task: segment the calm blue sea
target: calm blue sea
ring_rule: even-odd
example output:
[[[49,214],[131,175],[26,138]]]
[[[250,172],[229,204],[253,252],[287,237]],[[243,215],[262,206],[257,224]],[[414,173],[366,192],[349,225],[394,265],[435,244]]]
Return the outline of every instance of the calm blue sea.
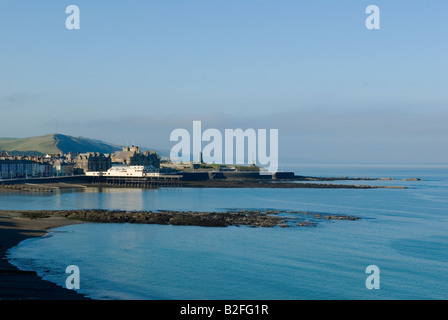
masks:
[[[26,240],[8,252],[11,262],[23,270],[34,270],[46,279],[65,286],[67,265],[77,265],[80,270],[80,291],[95,299],[357,299],[448,299],[448,166],[438,165],[303,165],[293,168],[297,174],[318,176],[393,177],[399,179],[417,177],[422,181],[356,181],[357,184],[402,185],[409,189],[373,189],[369,190],[341,189],[169,189],[150,190],[130,189],[87,189],[82,192],[63,192],[53,195],[23,194],[0,194],[0,209],[72,209],[91,208],[134,210],[223,210],[231,208],[297,210],[359,216],[359,221],[320,221],[316,227],[264,228],[239,227],[213,228],[202,227],[120,224],[79,224],[55,229],[45,237]],[[366,268],[375,264],[380,270],[380,289],[366,289]]]

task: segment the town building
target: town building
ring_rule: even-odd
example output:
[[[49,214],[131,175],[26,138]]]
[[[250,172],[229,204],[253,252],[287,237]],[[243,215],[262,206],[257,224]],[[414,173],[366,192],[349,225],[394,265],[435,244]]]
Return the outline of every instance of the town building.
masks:
[[[66,176],[73,175],[75,170],[74,165],[73,163],[68,162],[61,159],[60,159],[53,161],[52,168],[52,174],[55,176]]]
[[[3,179],[29,178],[34,177],[45,177],[51,175],[51,165],[49,164],[40,163],[28,160],[12,160],[8,159],[6,160],[0,160],[0,178]]]
[[[153,166],[134,166],[118,165],[114,165],[105,172],[98,171],[94,172],[87,172],[86,175],[91,176],[116,177],[156,177],[160,176],[160,172]]]
[[[104,171],[108,170],[111,166],[111,158],[109,154],[104,154],[97,152],[90,152],[86,153],[82,153],[77,156],[75,160],[75,169],[84,173],[91,171]]]
[[[119,164],[117,163],[125,164],[129,166],[152,166],[156,168],[160,168],[160,158],[158,154],[154,151],[147,151],[141,152],[140,147],[134,146],[129,146],[125,147],[124,146],[122,151],[118,151],[112,154],[111,157],[112,163]]]

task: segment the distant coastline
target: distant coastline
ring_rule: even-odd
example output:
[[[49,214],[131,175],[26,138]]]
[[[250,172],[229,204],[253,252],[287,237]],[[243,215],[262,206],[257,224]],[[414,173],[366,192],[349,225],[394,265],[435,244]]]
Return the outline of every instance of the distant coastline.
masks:
[[[205,181],[191,181],[183,182],[183,187],[200,188],[320,188],[329,189],[327,188],[336,189],[374,189],[378,188],[399,189],[405,189],[408,187],[402,186],[378,186],[370,185],[348,184],[320,183],[304,182],[296,183],[292,181],[257,181],[249,180],[245,181],[229,180],[209,180]]]
[[[382,188],[393,189],[406,189],[406,186],[375,185],[367,184],[358,184],[362,181],[370,182],[373,181],[420,181],[420,178],[410,178],[398,179],[386,177],[375,178],[369,177],[323,177],[301,176],[294,175],[289,172],[279,174],[288,174],[286,178],[275,178],[275,176],[265,176],[259,175],[254,177],[254,173],[250,173],[245,177],[243,172],[234,177],[228,173],[228,176],[218,177],[211,176],[210,172],[204,172],[198,171],[186,173],[186,178],[182,179],[174,185],[170,184],[156,183],[148,185],[125,183],[111,183],[106,180],[100,181],[95,181],[94,178],[87,176],[74,176],[8,180],[0,180],[0,193],[11,192],[34,192],[51,193],[61,189],[80,189],[92,187],[139,187],[143,188],[148,187],[163,187],[206,188],[322,188],[327,189],[331,188],[340,189],[378,189]],[[334,183],[338,181],[356,181],[356,184],[346,184]]]

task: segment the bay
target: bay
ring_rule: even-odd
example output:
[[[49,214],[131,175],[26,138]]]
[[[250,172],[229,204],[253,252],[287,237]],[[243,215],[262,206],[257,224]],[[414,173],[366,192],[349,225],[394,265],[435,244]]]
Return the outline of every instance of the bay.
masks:
[[[374,181],[382,185],[404,185],[409,189],[246,189],[172,188],[153,190],[104,188],[65,192],[52,195],[16,194],[0,195],[1,209],[96,209],[147,210],[194,210],[201,211],[224,210],[231,208],[295,210],[359,216],[359,221],[320,221],[316,227],[266,228],[237,227],[217,228],[182,226],[89,223],[58,228],[45,237],[26,240],[8,252],[11,262],[23,270],[34,270],[47,279],[64,286],[67,275],[64,269],[69,265],[77,265],[81,272],[81,287],[79,291],[97,299],[359,299],[448,299],[448,168],[443,166],[399,165],[303,165],[294,169],[297,174],[317,176],[390,177],[398,179],[417,177],[422,181]],[[380,290],[367,290],[365,283],[369,275],[365,271],[368,265],[376,265],[380,270]],[[356,181],[356,184],[371,184],[371,181]]]

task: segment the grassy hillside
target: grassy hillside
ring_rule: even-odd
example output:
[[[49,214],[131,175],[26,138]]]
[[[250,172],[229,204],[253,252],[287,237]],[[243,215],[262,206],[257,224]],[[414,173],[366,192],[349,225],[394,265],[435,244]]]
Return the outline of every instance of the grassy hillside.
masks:
[[[73,152],[91,152],[112,153],[123,149],[119,146],[117,146],[112,144],[97,140],[80,137],[75,137],[58,134],[53,136],[57,147],[59,149],[64,153]]]
[[[0,138],[0,151],[7,151],[12,153],[29,154],[47,154],[66,153],[71,152],[75,153],[80,152],[94,152],[111,153],[120,150],[119,146],[96,140],[80,137],[75,137],[59,134],[49,134],[44,136],[25,138]]]

